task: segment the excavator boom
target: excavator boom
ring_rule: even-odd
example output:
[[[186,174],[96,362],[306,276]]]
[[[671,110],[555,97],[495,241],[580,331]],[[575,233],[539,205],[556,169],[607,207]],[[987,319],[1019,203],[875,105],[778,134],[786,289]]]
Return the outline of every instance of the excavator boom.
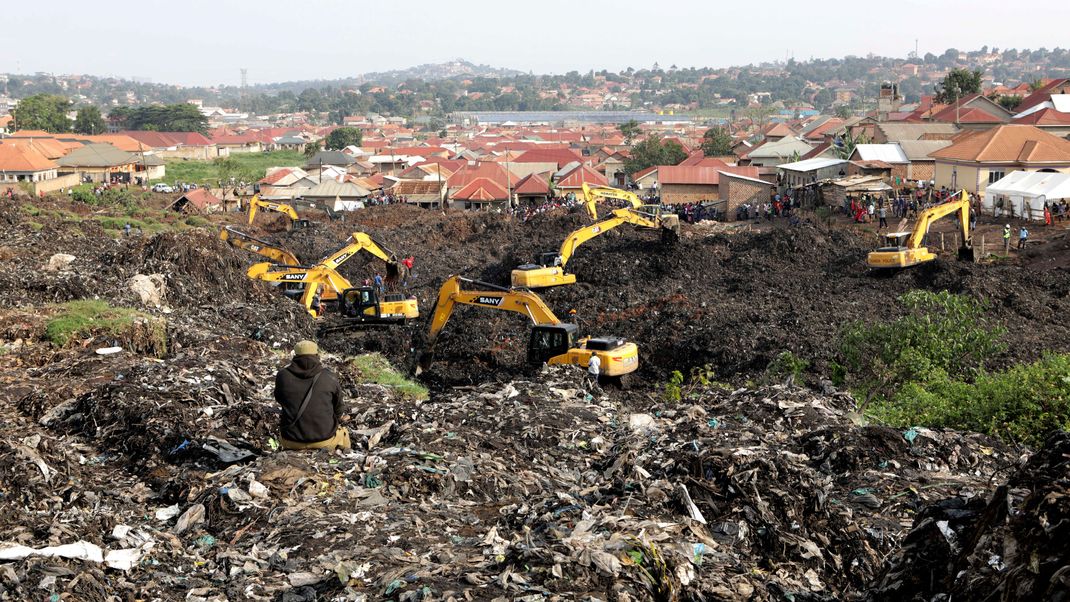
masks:
[[[293,266],[301,264],[296,256],[284,249],[274,246],[270,243],[242,232],[230,226],[225,226],[220,232],[220,239],[225,241],[232,246],[266,257],[276,264]]]
[[[550,261],[541,261],[536,264],[528,264],[520,266],[511,273],[511,280],[513,287],[540,288],[576,283],[576,275],[565,272],[565,267],[580,245],[623,224],[628,223],[641,228],[655,229],[664,228],[666,232],[676,233],[672,226],[678,227],[678,221],[671,222],[656,215],[649,216],[634,209],[614,209],[611,217],[590,226],[585,226],[574,231],[564,240],[557,255]]]
[[[628,201],[633,209],[637,209],[642,206],[642,202],[636,194],[627,191],[615,188],[603,187],[590,187],[585,181],[581,186],[585,207],[592,220],[598,220],[596,204],[597,198],[610,198],[621,200]]]
[[[638,368],[638,350],[636,344],[613,338],[578,338],[576,325],[561,323],[540,297],[531,291],[501,288],[452,275],[442,286],[433,313],[428,338],[428,350],[424,360],[430,361],[430,351],[452,314],[457,304],[461,304],[520,313],[532,320],[533,327],[528,348],[528,361],[534,363],[569,364],[586,367],[595,354],[600,358],[602,376],[619,376],[632,372]],[[461,289],[461,282],[486,285],[490,290],[466,291]]]
[[[931,207],[920,212],[913,230],[908,233],[890,233],[889,239],[905,241],[895,246],[883,247],[868,254],[867,263],[871,268],[900,268],[913,266],[936,259],[937,255],[924,246],[924,239],[934,221],[949,215],[958,213],[961,242],[959,252],[960,258],[972,258],[972,234],[969,223],[970,199],[967,191],[962,189],[957,200],[950,201]]]
[[[259,194],[255,194],[249,201],[248,220],[248,225],[253,225],[257,211],[261,209],[283,213],[289,217],[291,221],[290,228],[299,227],[304,227],[308,225],[308,220],[301,220],[296,210],[290,205],[282,203],[261,200]]]

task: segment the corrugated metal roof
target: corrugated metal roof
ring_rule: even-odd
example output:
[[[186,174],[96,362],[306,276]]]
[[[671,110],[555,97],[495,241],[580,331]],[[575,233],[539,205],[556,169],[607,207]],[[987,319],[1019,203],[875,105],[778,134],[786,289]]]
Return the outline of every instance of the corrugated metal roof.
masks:
[[[343,183],[331,180],[320,183],[302,194],[306,197],[327,198],[360,198],[370,196],[370,191],[353,183],[347,182]]]
[[[810,159],[779,165],[778,168],[793,171],[803,172],[810,171],[814,171],[846,164],[847,160],[818,157]]]
[[[908,163],[909,161],[898,144],[858,144],[855,149],[854,156],[858,159],[864,161],[882,161],[888,163]]]
[[[905,140],[898,143],[904,154],[909,161],[933,161],[929,154],[936,151],[951,145],[951,140]]]

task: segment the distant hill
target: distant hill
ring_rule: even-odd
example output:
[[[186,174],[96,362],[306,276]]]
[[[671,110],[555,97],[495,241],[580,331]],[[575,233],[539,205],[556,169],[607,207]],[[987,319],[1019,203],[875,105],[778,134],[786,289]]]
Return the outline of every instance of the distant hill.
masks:
[[[433,64],[425,64],[401,70],[368,73],[357,77],[358,84],[366,82],[388,84],[397,83],[411,79],[417,79],[425,81],[431,81],[454,78],[460,76],[483,77],[496,78],[523,75],[523,72],[511,69],[493,67],[486,65],[478,65],[463,59],[457,59],[449,62]]]

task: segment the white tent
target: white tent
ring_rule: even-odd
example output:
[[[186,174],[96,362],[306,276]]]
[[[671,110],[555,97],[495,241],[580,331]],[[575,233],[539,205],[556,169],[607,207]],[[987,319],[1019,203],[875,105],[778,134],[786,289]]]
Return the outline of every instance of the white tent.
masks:
[[[1046,172],[1014,171],[987,187],[982,205],[984,211],[999,216],[1024,217],[1035,220],[1044,220],[1044,206],[1046,202],[1053,202],[1070,198],[1070,174]]]

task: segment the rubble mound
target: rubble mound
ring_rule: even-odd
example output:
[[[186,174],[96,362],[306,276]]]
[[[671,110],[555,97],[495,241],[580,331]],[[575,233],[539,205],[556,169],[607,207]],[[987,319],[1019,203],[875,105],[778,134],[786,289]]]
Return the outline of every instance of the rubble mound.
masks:
[[[999,486],[987,501],[981,496],[959,496],[948,498],[922,508],[902,545],[868,595],[869,600],[985,599],[990,600],[1070,600],[1070,432],[1055,435],[1035,454],[1015,469],[1005,483]]]

